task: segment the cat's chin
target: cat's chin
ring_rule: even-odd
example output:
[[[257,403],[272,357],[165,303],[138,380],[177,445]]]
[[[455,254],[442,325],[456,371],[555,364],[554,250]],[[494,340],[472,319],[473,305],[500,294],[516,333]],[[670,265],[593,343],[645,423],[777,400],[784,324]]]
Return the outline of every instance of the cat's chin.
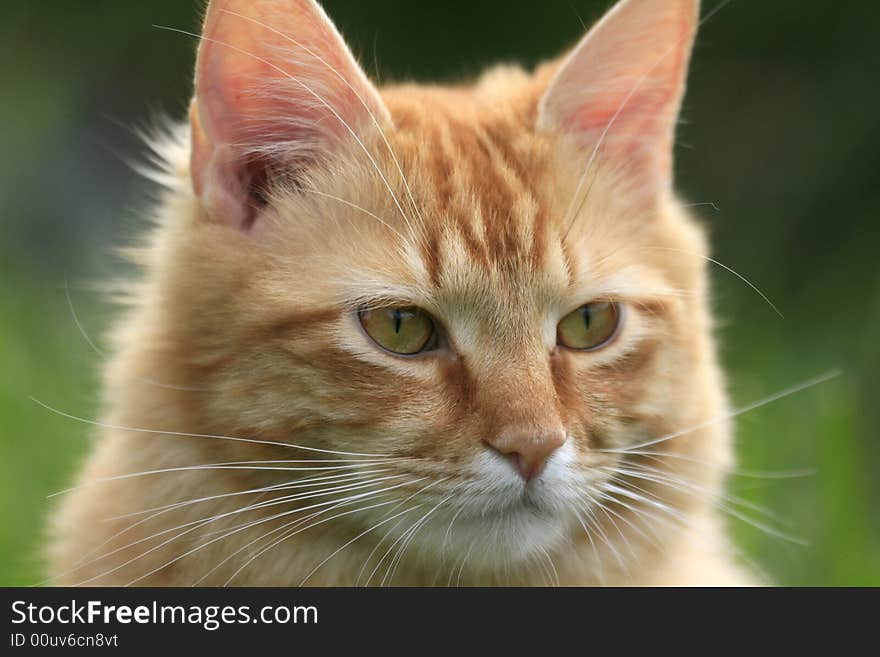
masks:
[[[460,513],[453,519],[453,513],[448,513],[449,519],[440,519],[420,533],[419,540],[421,551],[426,557],[445,562],[459,562],[469,570],[494,571],[540,558],[564,544],[569,540],[577,522],[573,515],[563,514],[540,506],[524,498],[503,509],[485,513]]]
[[[546,555],[569,543],[575,533],[581,529],[575,509],[583,502],[569,498],[563,491],[571,492],[571,487],[555,486],[546,480],[525,486],[518,481],[502,494],[494,489],[493,494],[461,499],[460,504],[439,508],[433,513],[430,522],[425,522],[413,536],[412,549],[429,562],[462,565],[471,571],[494,572],[539,559],[546,559]]]

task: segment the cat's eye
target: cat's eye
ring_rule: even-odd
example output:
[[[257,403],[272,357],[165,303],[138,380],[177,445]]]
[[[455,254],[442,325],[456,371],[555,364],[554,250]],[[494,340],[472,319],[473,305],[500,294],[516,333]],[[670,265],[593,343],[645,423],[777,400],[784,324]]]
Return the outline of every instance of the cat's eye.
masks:
[[[610,302],[593,302],[584,305],[571,312],[560,321],[557,328],[557,343],[570,349],[583,350],[596,350],[610,343],[616,335],[621,321],[621,310],[617,303]]]
[[[437,333],[435,324],[432,318],[422,310],[413,306],[395,306],[360,311],[358,316],[364,330],[379,346],[392,353],[403,355],[413,355],[432,349],[436,343]]]

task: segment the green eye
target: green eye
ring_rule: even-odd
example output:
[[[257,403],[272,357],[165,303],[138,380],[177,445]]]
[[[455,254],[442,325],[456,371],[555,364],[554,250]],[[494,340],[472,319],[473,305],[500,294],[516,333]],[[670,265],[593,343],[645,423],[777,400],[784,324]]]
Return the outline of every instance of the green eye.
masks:
[[[608,302],[593,302],[580,307],[563,318],[558,325],[557,332],[557,343],[570,349],[585,350],[595,350],[609,343],[616,335],[620,323],[621,311],[616,303]]]
[[[365,332],[380,346],[388,351],[402,355],[413,355],[430,349],[435,342],[436,332],[435,324],[429,315],[417,307],[390,307],[359,311],[360,322]]]

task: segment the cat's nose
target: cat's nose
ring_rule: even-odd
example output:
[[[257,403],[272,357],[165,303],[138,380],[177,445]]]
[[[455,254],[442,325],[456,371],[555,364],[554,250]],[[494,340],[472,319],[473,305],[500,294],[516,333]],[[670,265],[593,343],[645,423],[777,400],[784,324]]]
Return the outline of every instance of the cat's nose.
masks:
[[[567,436],[563,428],[554,429],[525,431],[515,430],[502,431],[496,438],[485,442],[493,449],[508,458],[525,481],[529,481],[539,475],[547,461],[553,453],[564,444]]]

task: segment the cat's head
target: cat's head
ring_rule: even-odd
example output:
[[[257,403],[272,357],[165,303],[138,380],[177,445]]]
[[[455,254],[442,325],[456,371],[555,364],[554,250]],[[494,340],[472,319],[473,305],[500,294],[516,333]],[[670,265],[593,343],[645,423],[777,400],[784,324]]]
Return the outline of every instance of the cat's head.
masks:
[[[327,453],[233,445],[239,458],[340,459],[345,472],[378,471],[367,495],[335,522],[364,529],[410,507],[418,510],[382,528],[399,536],[427,513],[415,542],[430,551],[473,551],[472,564],[522,560],[589,538],[583,530],[612,533],[613,514],[637,529],[663,504],[678,512],[688,505],[679,487],[662,484],[690,462],[692,480],[712,486],[727,455],[724,426],[704,425],[723,412],[724,401],[710,337],[702,234],[672,193],[672,144],[698,17],[698,0],[622,0],[568,55],[529,74],[514,68],[495,68],[471,85],[373,87],[322,10],[311,0],[215,0],[209,7],[198,55],[187,190],[172,203],[190,210],[187,222],[170,211],[159,241],[157,303],[166,340],[176,345],[175,377],[202,392],[179,392],[178,401],[199,431],[304,445]],[[265,473],[274,484],[286,473]]]

